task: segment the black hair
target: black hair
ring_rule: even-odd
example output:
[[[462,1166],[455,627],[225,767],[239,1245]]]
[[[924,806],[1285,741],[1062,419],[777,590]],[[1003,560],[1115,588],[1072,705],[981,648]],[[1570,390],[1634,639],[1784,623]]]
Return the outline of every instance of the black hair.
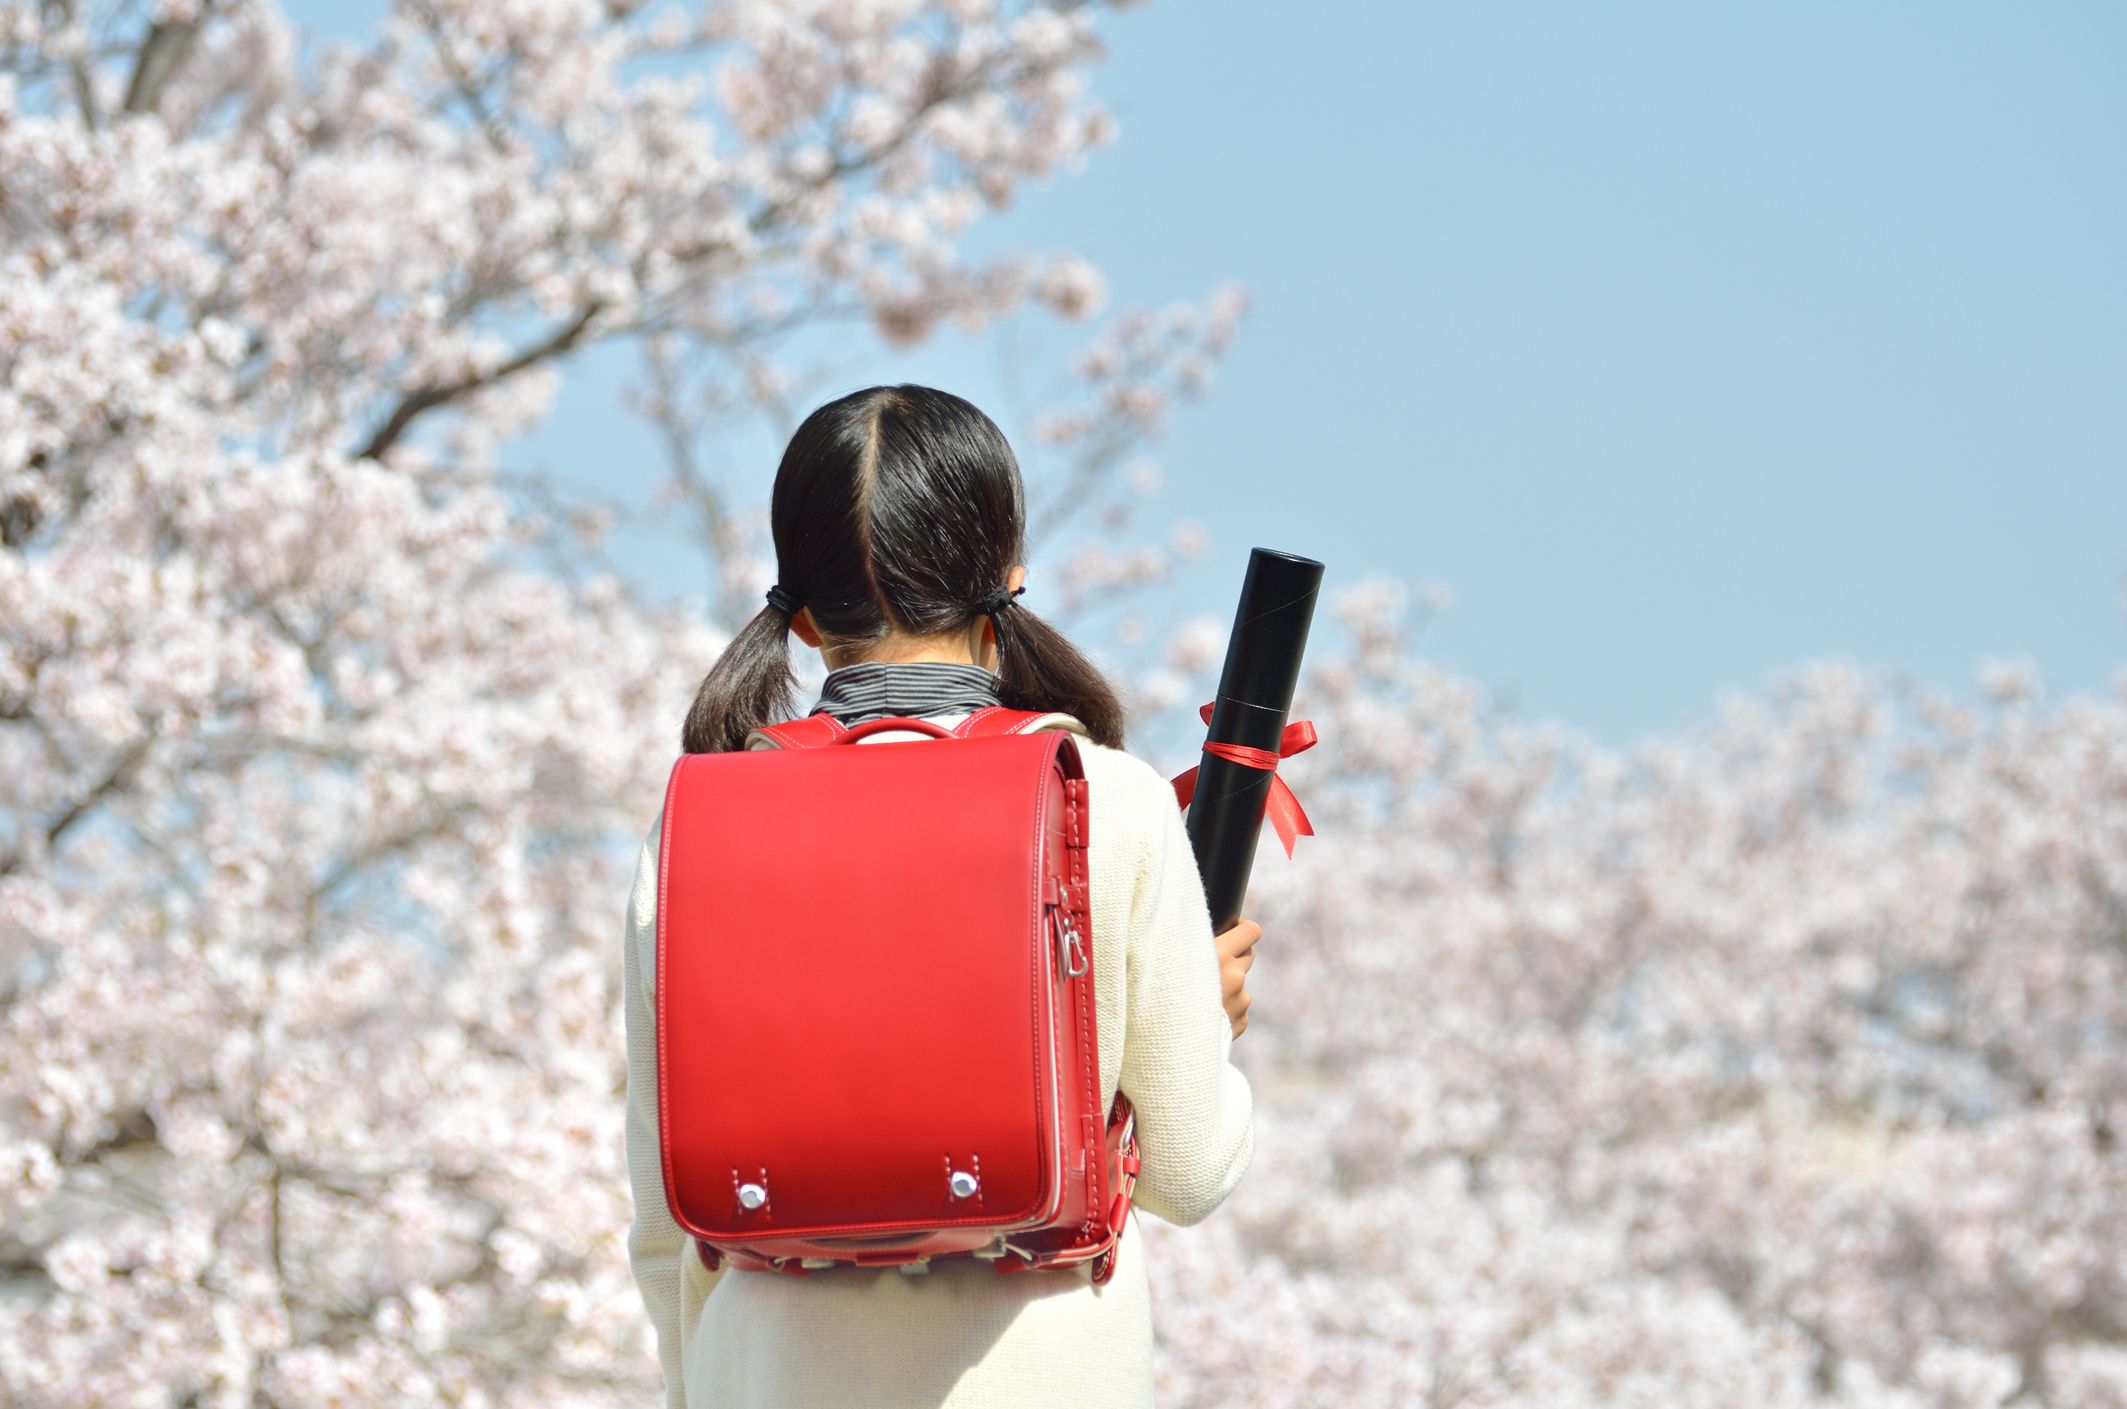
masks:
[[[825,643],[846,647],[880,641],[893,630],[926,636],[972,625],[1025,552],[1025,495],[1019,464],[1001,430],[971,402],[932,387],[903,384],[865,388],[820,406],[797,428],[781,459],[772,494],[771,529],[777,557],[777,583],[810,612]],[[787,631],[794,611],[769,602],[738,632],[703,680],[683,728],[682,745],[688,754],[739,750],[753,728],[793,717],[796,707]],[[1062,634],[1017,602],[994,613],[1002,704],[1012,708],[1066,712],[1081,721],[1096,742],[1122,747],[1123,709],[1107,680]]]

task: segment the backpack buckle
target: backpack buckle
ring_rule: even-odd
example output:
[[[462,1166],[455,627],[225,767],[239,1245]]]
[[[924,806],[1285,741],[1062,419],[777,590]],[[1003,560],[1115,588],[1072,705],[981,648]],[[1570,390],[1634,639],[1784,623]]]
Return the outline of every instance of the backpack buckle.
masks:
[[[1059,900],[1051,903],[1051,914],[1056,937],[1059,970],[1066,979],[1078,977],[1086,972],[1088,965],[1082,937],[1071,917],[1068,886],[1058,885]]]

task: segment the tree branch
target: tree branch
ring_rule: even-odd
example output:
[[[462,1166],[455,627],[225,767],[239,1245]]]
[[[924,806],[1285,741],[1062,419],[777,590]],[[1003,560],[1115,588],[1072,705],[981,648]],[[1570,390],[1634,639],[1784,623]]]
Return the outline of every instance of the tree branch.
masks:
[[[165,87],[191,55],[211,3],[202,4],[200,15],[190,20],[153,23],[140,47],[123,104],[123,112],[134,114],[155,111]]]
[[[355,455],[359,459],[380,459],[425,412],[450,403],[468,393],[500,382],[522,371],[570,351],[583,340],[593,320],[605,307],[602,301],[592,300],[568,323],[488,371],[450,383],[432,384],[407,394]]]

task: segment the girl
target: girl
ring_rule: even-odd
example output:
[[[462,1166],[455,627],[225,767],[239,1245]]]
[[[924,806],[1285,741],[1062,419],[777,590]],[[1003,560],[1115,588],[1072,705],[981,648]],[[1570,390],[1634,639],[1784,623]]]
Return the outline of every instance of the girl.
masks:
[[[1133,1205],[1182,1226],[1202,1221],[1234,1189],[1253,1153],[1251,1089],[1229,1053],[1246,1020],[1245,978],[1260,928],[1244,919],[1214,938],[1203,889],[1170,783],[1123,747],[1122,709],[1103,678],[1060,634],[1015,602],[1025,578],[1023,485],[1014,455],[997,427],[965,399],[917,385],[861,390],[816,409],[795,432],[778,468],[771,508],[779,578],[766,606],[735,638],[703,681],[682,733],[688,753],[774,745],[751,731],[794,714],[788,633],[821,652],[829,670],[815,706],[850,724],[886,715],[919,716],[947,726],[984,704],[1066,713],[1077,739],[1093,806],[1089,866],[1102,1108],[1120,1087],[1133,1100],[1142,1163]],[[1111,1281],[1095,1287],[1085,1267],[999,1275],[986,1261],[941,1259],[926,1276],[844,1267],[804,1276],[707,1268],[670,1217],[658,1147],[654,997],[658,818],[645,834],[628,915],[624,994],[629,1065],[626,1141],[636,1211],[629,1242],[633,1273],[656,1331],[669,1405],[705,1409],[985,1406],[1025,1409],[1152,1404],[1151,1328],[1146,1272],[1134,1221],[1123,1228]],[[837,837],[814,837],[822,882],[833,883]],[[893,729],[853,744],[923,736]]]

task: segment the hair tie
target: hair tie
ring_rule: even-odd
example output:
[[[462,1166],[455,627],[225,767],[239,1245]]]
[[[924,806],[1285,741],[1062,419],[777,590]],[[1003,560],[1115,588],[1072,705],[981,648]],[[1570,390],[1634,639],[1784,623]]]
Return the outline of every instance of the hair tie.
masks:
[[[770,587],[766,594],[768,604],[787,615],[794,616],[803,606],[802,601],[778,584]]]
[[[983,614],[994,616],[998,612],[1014,604],[1013,599],[1027,591],[1023,585],[1015,589],[1000,587],[986,597],[979,606]]]

